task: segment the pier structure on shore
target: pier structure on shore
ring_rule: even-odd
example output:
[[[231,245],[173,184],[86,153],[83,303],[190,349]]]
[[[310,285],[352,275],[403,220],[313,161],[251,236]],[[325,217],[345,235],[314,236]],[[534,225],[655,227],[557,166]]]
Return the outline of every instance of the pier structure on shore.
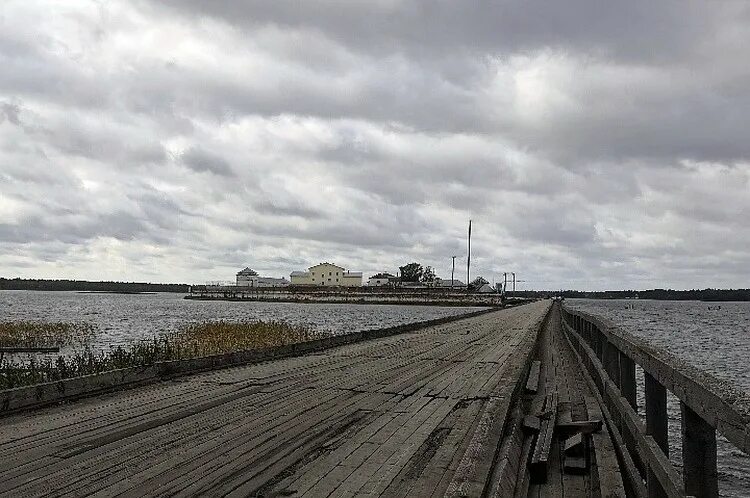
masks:
[[[594,497],[717,496],[716,431],[746,454],[750,440],[750,411],[744,397],[730,392],[723,384],[647,346],[602,319],[565,308],[560,302],[541,301],[400,330],[363,332],[248,354],[171,362],[101,378],[73,379],[0,393],[1,496],[96,495],[103,496],[433,496],[456,497],[589,496]],[[668,390],[681,400],[684,473],[681,478],[667,456],[665,401]],[[645,422],[638,416],[636,364],[645,372]]]
[[[527,299],[509,298],[498,293],[473,293],[448,287],[392,288],[374,286],[350,287],[337,287],[289,286],[282,288],[237,286],[231,285],[192,285],[184,299],[203,300],[254,301],[273,302],[328,303],[365,304],[398,304],[456,306],[501,306],[509,302],[516,303],[530,301]]]

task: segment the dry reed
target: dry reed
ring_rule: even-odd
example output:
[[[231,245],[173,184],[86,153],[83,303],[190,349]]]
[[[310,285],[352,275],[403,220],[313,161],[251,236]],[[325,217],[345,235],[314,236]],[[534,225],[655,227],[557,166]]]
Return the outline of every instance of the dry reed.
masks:
[[[109,371],[115,369],[150,365],[156,362],[192,358],[246,350],[255,350],[318,339],[325,336],[310,327],[290,325],[284,322],[247,322],[235,323],[218,321],[185,325],[176,332],[161,335],[148,340],[142,340],[125,347],[115,347],[106,352],[97,352],[86,346],[79,352],[69,355],[60,355],[55,358],[49,356],[37,359],[31,355],[27,361],[4,359],[0,364],[0,390]]]

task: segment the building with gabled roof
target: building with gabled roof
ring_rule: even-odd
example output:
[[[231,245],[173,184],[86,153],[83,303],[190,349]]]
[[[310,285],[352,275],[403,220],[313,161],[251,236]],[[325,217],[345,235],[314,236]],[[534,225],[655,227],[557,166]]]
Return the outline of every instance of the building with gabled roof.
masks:
[[[292,285],[341,286],[352,287],[362,285],[362,272],[355,272],[349,271],[340,266],[326,262],[311,267],[306,271],[293,271],[290,275]]]
[[[381,272],[372,276],[368,279],[367,286],[385,286],[392,285],[397,278],[397,277],[387,272]]]
[[[248,267],[236,273],[236,285],[246,287],[282,287],[290,285],[290,281],[284,278],[266,277],[259,276],[257,272]]]

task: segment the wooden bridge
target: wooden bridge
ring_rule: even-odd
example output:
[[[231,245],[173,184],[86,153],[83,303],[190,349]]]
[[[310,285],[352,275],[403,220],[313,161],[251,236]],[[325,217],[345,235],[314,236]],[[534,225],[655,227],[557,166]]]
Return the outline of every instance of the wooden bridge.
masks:
[[[595,317],[568,311],[548,301],[506,309],[401,334],[348,344],[302,355],[190,375],[8,415],[0,420],[0,496],[447,496],[593,496],[716,496],[715,427],[746,453],[750,436],[748,410],[709,378],[676,364]],[[666,457],[664,395],[667,388],[682,399],[686,487]],[[646,371],[646,424],[638,417],[634,400],[636,362]]]

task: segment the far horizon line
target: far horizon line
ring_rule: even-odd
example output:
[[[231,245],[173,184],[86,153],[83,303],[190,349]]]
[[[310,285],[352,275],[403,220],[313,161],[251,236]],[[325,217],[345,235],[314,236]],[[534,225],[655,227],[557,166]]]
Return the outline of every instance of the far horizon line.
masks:
[[[516,289],[517,292],[563,293],[568,292],[593,293],[632,293],[662,291],[667,292],[695,292],[718,291],[728,292],[729,291],[750,291],[750,287],[746,288],[738,287],[730,287],[726,288],[718,287],[692,288],[655,287],[638,289],[632,288],[622,288],[618,289],[612,288],[600,290],[572,288],[566,288]],[[147,281],[125,280],[94,280],[71,278],[45,278],[11,277],[0,276],[0,281],[27,281],[50,282],[73,282],[99,284],[111,283],[116,284],[147,285],[170,286],[185,286],[208,285],[204,283],[167,282]],[[12,289],[0,289],[1,290],[14,290]]]

